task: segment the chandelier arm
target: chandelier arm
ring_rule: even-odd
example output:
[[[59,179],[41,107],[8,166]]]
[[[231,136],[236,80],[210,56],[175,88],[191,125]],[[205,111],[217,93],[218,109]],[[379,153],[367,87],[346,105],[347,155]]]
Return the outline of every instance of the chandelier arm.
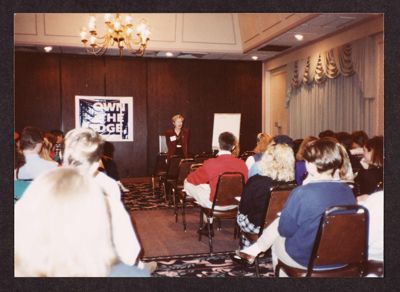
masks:
[[[121,20],[118,13],[114,21],[107,21],[105,22],[107,29],[106,34],[101,37],[98,37],[95,28],[90,33],[90,43],[87,39],[85,33],[81,34],[82,42],[87,52],[94,55],[99,56],[103,55],[107,51],[109,46],[114,46],[116,43],[121,57],[123,49],[126,48],[131,53],[139,56],[143,56],[146,49],[149,38],[147,37],[150,33],[146,27],[141,27],[135,35],[133,33],[133,26],[129,21],[126,25]],[[116,27],[115,21],[119,21],[118,22]],[[139,45],[137,49],[133,47]],[[144,35],[141,35],[143,31]]]

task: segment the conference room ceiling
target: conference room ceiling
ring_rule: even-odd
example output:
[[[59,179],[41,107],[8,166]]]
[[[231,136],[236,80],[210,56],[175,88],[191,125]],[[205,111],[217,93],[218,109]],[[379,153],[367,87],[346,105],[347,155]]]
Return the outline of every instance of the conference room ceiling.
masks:
[[[271,38],[242,53],[236,53],[211,50],[202,50],[198,52],[177,51],[175,50],[172,58],[185,59],[229,60],[252,60],[252,56],[258,56],[257,61],[264,61],[314,42],[321,39],[373,17],[377,17],[377,14],[355,13],[324,13],[317,14],[304,22],[294,27],[288,25],[287,29],[282,30]],[[53,53],[76,54],[86,54],[82,47],[60,46],[53,46]],[[31,44],[16,44],[15,51],[26,51],[43,52],[43,46]],[[166,50],[154,50],[148,49],[145,54],[145,57],[152,58],[166,58]],[[111,56],[117,56],[119,51],[111,49],[105,54]],[[294,35],[303,35],[302,41],[297,40]],[[240,26],[246,25],[242,19]]]

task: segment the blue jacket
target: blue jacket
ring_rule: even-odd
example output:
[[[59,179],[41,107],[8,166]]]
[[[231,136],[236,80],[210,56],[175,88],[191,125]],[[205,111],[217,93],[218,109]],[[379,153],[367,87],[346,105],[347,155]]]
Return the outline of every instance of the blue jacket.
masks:
[[[280,235],[286,238],[285,245],[286,252],[298,263],[306,267],[309,261],[319,225],[320,219],[326,208],[337,205],[355,205],[356,201],[352,191],[346,184],[340,182],[326,181],[324,182],[312,182],[306,185],[299,186],[292,191],[281,213],[278,229]]]

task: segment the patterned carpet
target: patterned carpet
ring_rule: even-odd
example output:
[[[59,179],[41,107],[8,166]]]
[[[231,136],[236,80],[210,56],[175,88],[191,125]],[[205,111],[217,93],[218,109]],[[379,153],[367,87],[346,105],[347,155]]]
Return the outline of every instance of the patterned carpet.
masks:
[[[132,211],[141,210],[146,210],[168,208],[173,208],[172,202],[166,203],[164,197],[161,192],[160,188],[156,187],[154,196],[152,190],[152,185],[149,183],[133,183],[125,182],[124,185],[131,190],[129,192],[122,194],[122,200],[128,212]],[[189,208],[194,207],[192,203],[188,202],[185,207]]]
[[[226,252],[222,253],[216,253],[210,256],[210,254],[203,254],[180,256],[143,258],[144,261],[156,261],[158,264],[156,271],[151,275],[154,277],[194,277],[201,278],[205,277],[210,278],[214,277],[218,278],[241,277],[256,277],[255,267],[246,267],[232,262],[230,256],[234,252]],[[261,278],[275,277],[272,268],[271,256],[266,256],[259,259],[259,269]]]
[[[147,262],[152,261],[156,261],[158,265],[156,271],[151,275],[154,277],[219,277],[223,278],[234,277],[256,277],[255,271],[255,267],[246,267],[232,262],[230,256],[234,253],[232,251],[228,252],[221,252],[210,255],[209,253],[203,254],[182,255],[176,256],[146,257],[141,260]],[[155,189],[155,194],[153,195],[151,183],[135,183],[127,181],[123,184],[130,189],[130,192],[123,194],[122,199],[125,206],[128,211],[143,210],[154,210],[166,208],[173,208],[172,203],[168,204],[163,197],[159,188]],[[274,277],[271,258],[270,254],[266,254],[265,256],[259,259],[260,277]],[[187,207],[191,208],[195,206],[188,202]]]

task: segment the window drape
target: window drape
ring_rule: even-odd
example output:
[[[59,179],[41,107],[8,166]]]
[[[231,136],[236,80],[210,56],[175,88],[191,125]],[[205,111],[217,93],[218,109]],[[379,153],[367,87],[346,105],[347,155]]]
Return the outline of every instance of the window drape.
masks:
[[[323,130],[330,129],[334,131],[347,131],[364,130],[368,135],[372,133],[375,120],[373,107],[377,86],[377,70],[376,66],[377,50],[377,43],[374,37],[368,37],[349,44],[296,61],[287,65],[287,85],[286,105],[289,109],[289,134],[293,139],[302,138],[309,135],[316,135]]]

